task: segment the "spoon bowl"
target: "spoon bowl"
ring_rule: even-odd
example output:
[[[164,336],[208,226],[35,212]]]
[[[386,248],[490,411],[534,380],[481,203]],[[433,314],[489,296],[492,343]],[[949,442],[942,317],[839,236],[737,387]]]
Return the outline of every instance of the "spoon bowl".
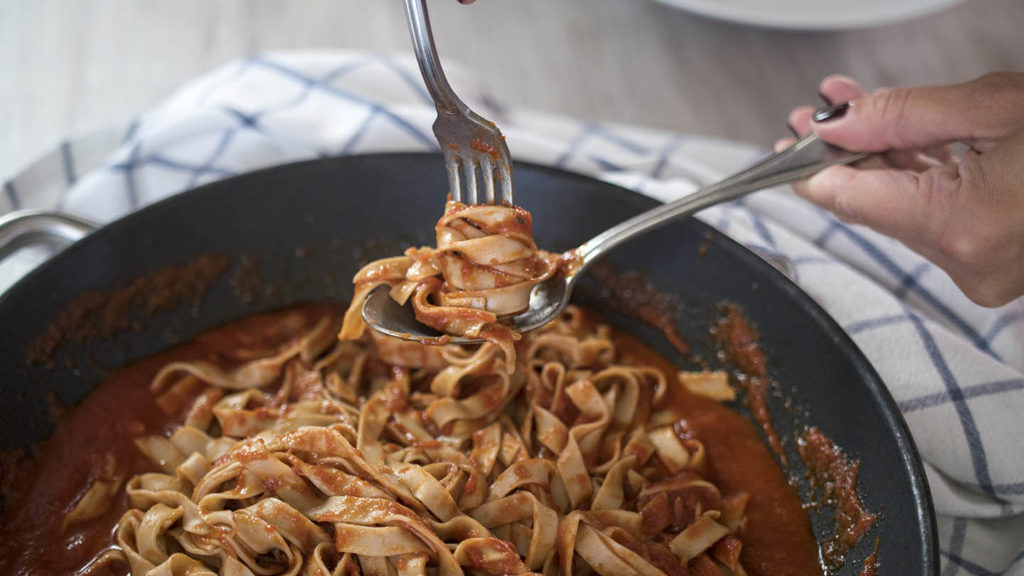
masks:
[[[443,333],[418,321],[415,316],[412,306],[403,306],[390,297],[388,286],[379,286],[367,296],[362,309],[362,315],[365,322],[377,331],[387,335],[407,340],[427,341],[443,337]],[[568,303],[572,288],[578,275],[555,275],[534,287],[531,293],[529,307],[519,314],[511,317],[511,325],[520,333],[528,332],[543,326],[556,318]],[[470,344],[483,342],[479,339],[458,336],[449,336],[448,343],[456,344]]]

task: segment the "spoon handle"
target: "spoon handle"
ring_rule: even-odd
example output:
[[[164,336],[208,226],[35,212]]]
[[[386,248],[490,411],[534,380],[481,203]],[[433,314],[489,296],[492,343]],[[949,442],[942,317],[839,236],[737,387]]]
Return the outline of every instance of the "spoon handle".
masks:
[[[701,189],[679,200],[653,208],[629,219],[597,235],[580,246],[578,252],[580,259],[580,272],[606,252],[633,237],[667,223],[675,218],[692,214],[704,208],[739,197],[758,190],[804,179],[831,165],[848,164],[863,159],[871,153],[846,151],[826,143],[812,133],[782,151],[771,155],[745,170]]]

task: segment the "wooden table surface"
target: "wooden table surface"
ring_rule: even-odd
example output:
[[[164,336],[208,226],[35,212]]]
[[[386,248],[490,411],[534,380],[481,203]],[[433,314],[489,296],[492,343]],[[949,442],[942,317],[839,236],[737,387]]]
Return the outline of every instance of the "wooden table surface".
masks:
[[[800,32],[763,29],[716,21],[645,0],[481,0],[467,7],[450,0],[431,0],[432,19],[443,61],[461,61],[509,105],[748,141],[767,146],[785,131],[786,113],[796,105],[815,102],[818,79],[831,72],[851,73],[869,87],[964,81],[993,70],[1024,70],[1024,0],[973,0],[918,20],[870,29],[834,32]],[[256,52],[286,49],[355,49],[407,53],[411,51],[401,0],[2,0],[0,8],[0,180],[67,136],[127,118],[151,107],[181,83],[233,59]]]

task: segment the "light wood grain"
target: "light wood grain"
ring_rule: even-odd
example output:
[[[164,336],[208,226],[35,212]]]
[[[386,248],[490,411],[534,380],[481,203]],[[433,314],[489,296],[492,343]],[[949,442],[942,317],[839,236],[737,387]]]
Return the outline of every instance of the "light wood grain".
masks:
[[[785,116],[796,104],[813,103],[819,78],[833,71],[855,75],[868,86],[943,83],[966,80],[995,69],[1024,70],[1024,4],[1019,0],[976,0],[916,21],[874,29],[838,32],[792,32],[752,28],[708,19],[644,0],[480,0],[472,6],[433,0],[431,10],[442,59],[461,61],[508,104],[566,113],[586,118],[625,122],[767,144],[785,133]],[[183,82],[228,61],[254,52],[312,48],[410,52],[400,0],[3,0],[0,13],[0,179],[66,136],[129,117],[150,107]]]

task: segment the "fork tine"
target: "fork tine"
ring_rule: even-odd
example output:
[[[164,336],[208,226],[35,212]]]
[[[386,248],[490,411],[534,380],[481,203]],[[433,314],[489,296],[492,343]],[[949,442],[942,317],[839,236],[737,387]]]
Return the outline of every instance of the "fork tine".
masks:
[[[500,180],[501,192],[501,204],[507,206],[514,206],[512,186],[511,170],[508,162],[504,158],[497,163],[496,170],[498,171],[497,176]]]
[[[452,201],[462,202],[462,192],[460,183],[461,181],[460,174],[462,161],[460,157],[449,151],[445,151],[445,163],[449,184],[449,195]]]
[[[479,204],[477,179],[478,169],[476,158],[468,157],[470,158],[463,158],[463,185],[465,192],[463,202],[468,205]]]
[[[480,161],[480,173],[483,189],[482,193],[483,195],[482,202],[488,204],[495,204],[495,193],[494,170],[494,166],[489,156],[484,156]]]

